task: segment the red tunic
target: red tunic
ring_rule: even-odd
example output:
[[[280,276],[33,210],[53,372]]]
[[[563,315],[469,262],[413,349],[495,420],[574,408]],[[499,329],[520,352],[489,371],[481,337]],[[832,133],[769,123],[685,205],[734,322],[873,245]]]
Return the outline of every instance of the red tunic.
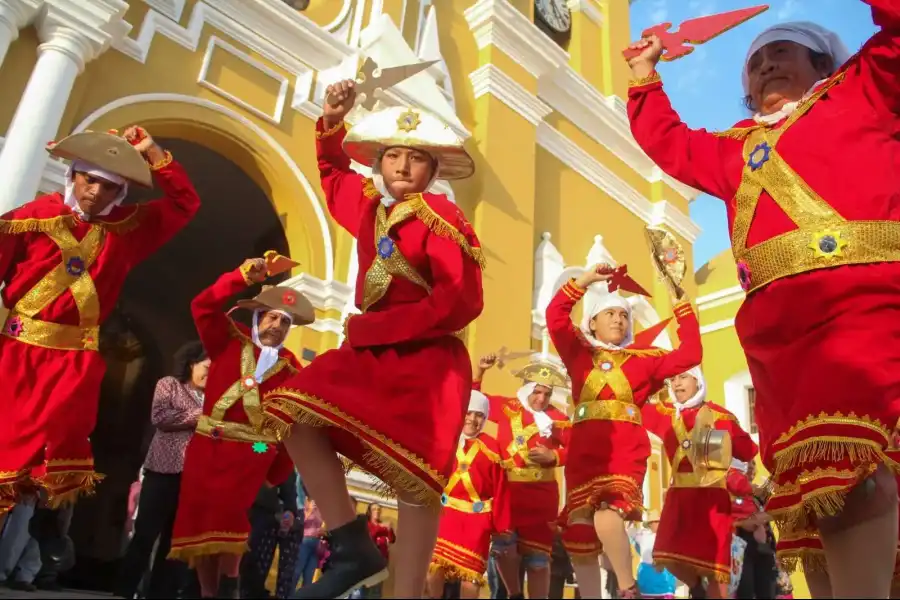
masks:
[[[457,334],[479,315],[483,307],[481,280],[482,253],[474,232],[460,210],[443,195],[414,194],[386,209],[372,183],[350,169],[350,161],[341,146],[345,133],[343,126],[324,132],[321,120],[317,123],[317,151],[323,188],[332,217],[357,240],[359,271],[356,288],[356,302],[363,312],[348,319],[343,346],[319,356],[310,366],[265,398],[266,427],[281,439],[294,423],[327,427],[335,450],[394,488],[436,505],[452,469],[457,442],[469,400],[471,385],[471,366],[467,350]]]
[[[510,491],[501,462],[500,446],[495,439],[482,434],[474,439],[465,441],[464,446],[457,450],[454,471],[441,499],[443,505],[437,541],[431,565],[431,570],[441,570],[449,580],[459,579],[483,586],[492,533],[505,533],[511,530]]]
[[[751,291],[737,314],[735,325],[755,387],[762,460],[773,476],[774,488],[766,507],[780,528],[779,555],[786,570],[793,570],[799,561],[823,564],[815,519],[839,512],[845,494],[882,463],[897,467],[889,458],[890,434],[900,416],[900,214],[900,80],[900,4],[895,0],[867,0],[880,31],[833,77],[787,119],[769,129],[745,120],[723,135],[687,128],[672,108],[657,76],[632,84],[628,109],[633,133],[641,147],[663,170],[684,183],[724,200],[742,284]]]
[[[259,434],[256,429],[262,420],[261,395],[282,384],[301,368],[291,351],[280,349],[278,362],[265,373],[260,383],[252,380],[260,350],[252,342],[244,328],[232,322],[224,311],[224,304],[249,285],[239,269],[225,274],[192,301],[192,312],[200,338],[211,359],[202,417],[186,451],[178,508],[173,532],[170,557],[192,563],[198,556],[221,553],[243,554],[250,529],[248,513],[263,484],[279,485],[290,475],[294,464],[281,445],[273,438]]]
[[[568,461],[565,471],[567,495],[562,524],[568,527],[563,539],[569,553],[588,555],[600,552],[600,545],[593,533],[593,512],[599,508],[610,508],[619,512],[625,520],[640,521],[643,513],[642,485],[651,451],[649,439],[642,425],[640,408],[650,396],[662,388],[666,379],[686,371],[702,362],[702,350],[698,323],[689,302],[674,306],[681,343],[679,348],[671,352],[655,348],[628,348],[616,351],[592,347],[572,322],[571,312],[585,292],[569,281],[559,290],[547,307],[546,320],[551,339],[572,380],[572,390],[576,405]]]
[[[678,420],[674,407],[668,403],[654,404],[644,404],[642,412],[645,428],[661,438],[674,473],[673,481],[667,491],[653,553],[654,561],[663,565],[680,564],[692,568],[695,572],[720,582],[729,582],[731,575],[731,549],[735,518],[732,513],[732,501],[725,478],[705,488],[694,474],[694,469],[682,445],[690,438],[697,415],[704,405],[716,413],[715,429],[729,432],[731,437],[733,455],[741,461],[753,460],[757,452],[756,444],[740,426],[734,416],[721,406],[711,403],[684,410]]]
[[[200,200],[182,167],[175,162],[168,162],[154,169],[155,180],[166,197],[149,203],[114,208],[108,216],[84,222],[65,204],[61,193],[42,196],[0,217],[0,279],[3,283],[2,300],[10,312],[0,334],[0,370],[4,375],[0,396],[4,417],[0,422],[0,500],[15,501],[17,485],[32,477],[46,487],[53,505],[76,499],[79,494],[90,492],[101,476],[95,473],[89,437],[96,423],[100,386],[107,367],[98,351],[99,327],[114,308],[127,274],[186,225],[199,209]]]
[[[497,424],[497,440],[506,474],[511,500],[511,529],[515,532],[518,546],[523,553],[551,554],[560,503],[559,483],[556,478],[556,468],[566,465],[571,424],[566,415],[551,405],[545,412],[554,420],[550,438],[542,438],[532,415],[524,409],[518,399],[498,396],[488,396],[490,403],[490,420]],[[556,464],[543,468],[528,459],[528,451],[540,446],[553,450],[556,456]],[[481,389],[481,382],[473,382],[473,389]]]

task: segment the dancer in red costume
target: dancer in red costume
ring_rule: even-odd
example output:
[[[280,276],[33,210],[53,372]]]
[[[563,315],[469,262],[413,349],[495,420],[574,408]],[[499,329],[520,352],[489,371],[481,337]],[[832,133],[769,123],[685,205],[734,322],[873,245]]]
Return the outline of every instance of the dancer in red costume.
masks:
[[[706,402],[706,387],[700,367],[696,367],[669,380],[669,402],[648,403],[643,406],[642,413],[645,428],[662,439],[673,471],[672,484],[668,487],[653,553],[654,562],[663,566],[693,590],[702,587],[703,577],[708,580],[705,597],[726,599],[731,575],[731,550],[735,519],[732,515],[731,500],[724,476],[706,477],[696,469],[689,455],[692,433],[701,411],[711,411],[714,416],[714,428],[730,433],[733,456],[742,461],[752,461],[757,452],[756,444],[740,426],[734,416],[723,407]]]
[[[813,597],[887,597],[897,552],[898,484],[890,471],[898,469],[891,436],[900,416],[900,263],[900,191],[896,177],[900,162],[900,0],[868,0],[878,31],[852,58],[835,34],[811,23],[786,23],[765,30],[751,45],[742,73],[748,106],[755,114],[722,134],[690,129],[672,108],[655,68],[663,49],[657,37],[633,45],[641,53],[630,61],[632,72],[628,109],[634,136],[646,153],[670,176],[725,201],[739,280],[748,294],[734,322],[756,390],[756,412],[763,463],[772,474],[773,490],[766,507],[779,529],[778,553],[785,571],[803,566]]]
[[[450,127],[429,112],[400,107],[369,114],[348,132],[343,119],[356,100],[353,80],[329,86],[323,117],[316,125],[317,151],[325,198],[334,220],[357,240],[359,271],[355,299],[362,313],[348,318],[343,346],[324,354],[265,399],[266,427],[284,440],[312,497],[316,499],[329,529],[331,555],[328,569],[319,581],[298,591],[298,598],[337,598],[361,586],[375,585],[387,577],[386,562],[352,509],[338,452],[388,484],[399,497],[398,537],[392,555],[397,565],[394,592],[398,598],[421,595],[437,536],[440,513],[440,497],[450,477],[471,389],[471,367],[467,349],[457,334],[479,315],[483,307],[481,280],[483,257],[476,235],[460,210],[443,195],[426,193],[434,179],[460,179],[472,175],[475,165]],[[373,168],[373,179],[366,179],[351,169],[351,158]]]
[[[197,330],[211,360],[202,415],[186,451],[181,490],[169,558],[184,560],[196,568],[203,598],[237,598],[237,582],[240,560],[246,550],[250,526],[248,512],[263,484],[279,485],[291,474],[294,464],[274,438],[261,434],[255,429],[262,419],[261,398],[264,393],[282,384],[301,368],[295,357],[283,344],[291,326],[309,324],[315,320],[314,309],[306,298],[289,288],[267,287],[253,299],[238,301],[237,307],[252,310],[252,330],[230,320],[224,306],[231,298],[251,285],[262,283],[267,277],[266,260],[259,258],[245,261],[240,268],[226,273],[192,301],[192,312]]]
[[[559,486],[556,476],[556,468],[565,465],[571,423],[565,414],[550,404],[554,388],[568,388],[568,379],[559,367],[545,360],[535,360],[514,374],[524,381],[515,398],[490,396],[492,419],[497,425],[497,441],[502,452],[511,498],[511,530],[509,534],[495,537],[493,547],[499,571],[511,599],[523,597],[519,576],[521,566],[525,565],[529,598],[544,598],[548,596],[550,583],[550,560],[560,503]],[[480,390],[484,374],[497,363],[497,356],[491,353],[479,361],[473,387]]]
[[[115,306],[127,274],[186,225],[197,211],[201,202],[183,169],[140,126],[127,129],[122,138],[112,133],[79,133],[47,147],[51,155],[71,159],[64,192],[42,196],[0,217],[0,275],[3,305],[11,309],[0,332],[0,369],[4,374],[1,396],[4,406],[0,429],[0,500],[7,509],[16,499],[18,487],[38,483],[47,489],[52,507],[91,492],[101,476],[95,472],[89,437],[94,429],[105,364],[98,350],[100,326]],[[141,205],[121,206],[131,183],[151,188],[154,178],[165,198]]]
[[[427,591],[430,598],[442,598],[445,580],[461,580],[461,598],[478,598],[483,586],[492,534],[508,534],[511,526],[508,486],[500,455],[500,447],[496,440],[482,433],[490,413],[490,400],[478,390],[473,390],[456,454],[455,471],[442,497],[443,506],[438,537],[428,579]]]
[[[679,325],[680,348],[669,352],[649,346],[652,339],[635,338],[631,304],[617,293],[591,288],[580,329],[576,328],[570,316],[575,306],[592,285],[611,280],[613,270],[607,265],[594,265],[583,276],[565,283],[547,307],[546,318],[551,340],[567,368],[576,402],[568,461],[565,470],[567,497],[562,519],[566,529],[563,539],[585,597],[600,597],[602,585],[596,558],[602,548],[613,566],[623,598],[636,597],[638,593],[633,574],[630,545],[624,521],[641,521],[643,511],[642,484],[651,450],[648,436],[642,425],[641,407],[649,397],[663,387],[665,380],[700,363],[702,354],[698,322],[689,302],[681,301],[673,309]],[[661,328],[655,326],[647,336],[656,337]]]

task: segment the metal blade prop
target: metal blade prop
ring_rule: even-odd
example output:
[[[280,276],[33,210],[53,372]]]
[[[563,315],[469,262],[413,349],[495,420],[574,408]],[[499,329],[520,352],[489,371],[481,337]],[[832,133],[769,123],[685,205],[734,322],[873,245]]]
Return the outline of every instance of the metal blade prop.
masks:
[[[535,353],[534,350],[514,352],[510,353],[507,347],[503,346],[496,352],[497,360],[497,366],[499,369],[503,369],[508,361],[514,360],[529,356]]]
[[[758,6],[689,19],[681,23],[676,33],[668,31],[672,26],[671,22],[662,23],[651,27],[643,31],[642,35],[643,39],[655,34],[661,41],[665,50],[660,59],[664,61],[672,61],[683,57],[693,52],[694,47],[686,44],[698,45],[707,42],[758,15],[769,9],[767,4]],[[641,49],[626,49],[623,53],[626,59],[630,60],[641,53]]]
[[[425,70],[438,62],[435,60],[412,64],[384,68],[380,69],[373,59],[368,57],[357,75],[355,88],[357,95],[357,105],[361,106],[367,110],[373,110],[376,102],[376,90],[386,90],[407,79]],[[325,100],[330,102],[331,96]]]
[[[621,265],[613,270],[613,276],[608,282],[608,291],[613,292],[619,289],[648,297],[652,296],[627,273],[627,265]]]

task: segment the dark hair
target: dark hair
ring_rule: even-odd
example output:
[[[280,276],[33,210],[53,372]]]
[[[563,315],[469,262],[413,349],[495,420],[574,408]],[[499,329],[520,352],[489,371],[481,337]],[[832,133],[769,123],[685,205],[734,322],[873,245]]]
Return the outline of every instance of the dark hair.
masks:
[[[380,505],[376,503],[370,503],[367,507],[366,512],[366,516],[367,520],[371,520],[372,512],[375,508],[379,508],[380,510]]]
[[[817,52],[811,49],[807,49],[811,63],[815,70],[819,72],[825,72],[827,76],[831,76],[834,72],[836,67],[831,56],[825,53]],[[753,105],[752,96],[748,94],[743,98],[742,103],[745,108],[751,112],[756,113],[759,109]]]
[[[180,347],[174,356],[173,376],[181,382],[186,384],[191,378],[192,370],[193,366],[207,359],[208,357],[204,347],[200,341],[191,341]]]

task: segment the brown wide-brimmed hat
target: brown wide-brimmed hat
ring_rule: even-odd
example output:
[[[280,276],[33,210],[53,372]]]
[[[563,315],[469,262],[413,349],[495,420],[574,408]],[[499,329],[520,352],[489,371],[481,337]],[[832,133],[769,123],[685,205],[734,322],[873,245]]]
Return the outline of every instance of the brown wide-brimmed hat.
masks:
[[[313,323],[316,319],[314,308],[308,299],[297,291],[287,287],[275,286],[265,286],[259,295],[252,299],[239,300],[235,306],[251,310],[276,310],[285,312],[291,316],[293,325],[305,325]]]
[[[153,188],[153,180],[149,166],[142,154],[123,137],[109,132],[84,131],[69,136],[58,142],[52,142],[47,145],[47,151],[53,156],[71,161],[80,160],[115,174],[143,187]]]

